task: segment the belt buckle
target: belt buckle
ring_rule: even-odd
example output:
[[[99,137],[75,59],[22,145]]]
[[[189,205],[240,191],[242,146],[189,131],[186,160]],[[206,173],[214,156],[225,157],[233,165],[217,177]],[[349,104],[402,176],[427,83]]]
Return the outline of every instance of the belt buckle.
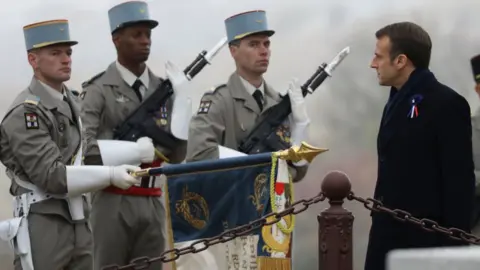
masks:
[[[23,205],[21,200],[21,196],[15,196],[13,199],[13,216],[15,217],[19,217],[23,216]]]
[[[29,204],[28,200],[29,200],[28,192],[20,195],[15,196],[14,207],[14,217],[21,217],[25,215],[29,208]]]

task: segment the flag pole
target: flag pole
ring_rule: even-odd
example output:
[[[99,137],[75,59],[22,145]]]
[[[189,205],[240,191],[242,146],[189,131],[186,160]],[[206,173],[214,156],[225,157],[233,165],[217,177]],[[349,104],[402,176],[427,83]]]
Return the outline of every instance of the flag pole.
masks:
[[[180,164],[172,164],[162,167],[147,168],[131,173],[135,177],[140,177],[160,175],[164,175],[169,176],[188,173],[197,173],[215,170],[229,169],[248,166],[254,166],[269,163],[271,163],[272,158],[272,152],[268,152],[266,153],[255,154],[239,157],[232,157],[214,160],[208,160],[198,161]],[[294,162],[297,162],[303,159],[311,163],[315,157],[321,153],[328,151],[326,148],[318,148],[310,145],[304,142],[299,146],[293,146],[287,149],[276,152],[273,152],[278,158]]]

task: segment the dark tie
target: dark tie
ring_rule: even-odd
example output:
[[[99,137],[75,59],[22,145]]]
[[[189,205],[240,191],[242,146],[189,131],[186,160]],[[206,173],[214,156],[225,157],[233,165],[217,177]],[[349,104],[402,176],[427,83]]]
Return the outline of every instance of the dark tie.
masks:
[[[260,90],[256,89],[258,90],[255,90],[255,91],[252,96],[253,96],[257,103],[260,109],[261,112],[263,109],[263,95]]]
[[[142,96],[140,91],[140,87],[143,85],[141,81],[138,79],[137,79],[132,86],[132,87],[140,102],[142,101]]]
[[[67,103],[67,105],[70,110],[72,117],[72,118],[74,121],[75,123],[76,121],[74,111],[72,107],[68,101],[67,97],[64,94],[63,97],[63,101]]]

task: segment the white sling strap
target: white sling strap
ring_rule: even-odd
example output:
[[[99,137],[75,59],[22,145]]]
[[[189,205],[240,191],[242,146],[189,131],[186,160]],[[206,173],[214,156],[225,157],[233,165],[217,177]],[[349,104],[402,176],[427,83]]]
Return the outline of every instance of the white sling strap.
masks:
[[[30,190],[26,197],[26,203],[29,205],[33,203],[37,203],[44,200],[52,198],[66,199],[69,206],[69,210],[73,220],[81,220],[85,218],[83,208],[83,200],[82,196],[73,197],[67,198],[61,195],[55,195],[47,194],[31,183],[21,179],[15,174],[10,170],[7,169],[6,173],[8,177],[15,181],[18,185],[26,189]],[[83,157],[83,142],[81,138],[79,147],[72,163],[72,165],[77,166],[81,166]],[[80,131],[82,127],[81,119],[79,117],[78,122]]]

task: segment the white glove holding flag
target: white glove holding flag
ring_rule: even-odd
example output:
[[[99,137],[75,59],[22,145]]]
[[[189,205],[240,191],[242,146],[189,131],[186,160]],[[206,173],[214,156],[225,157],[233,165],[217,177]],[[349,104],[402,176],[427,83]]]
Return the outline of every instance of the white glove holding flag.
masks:
[[[136,141],[138,148],[141,163],[152,163],[155,158],[155,147],[154,147],[152,139],[148,137],[141,137]]]
[[[289,96],[292,112],[289,118],[290,122],[291,130],[291,138],[292,146],[300,146],[302,141],[306,140],[308,136],[308,128],[310,124],[310,119],[307,113],[306,104],[302,92],[301,86],[297,78],[293,78],[290,82],[287,92]],[[294,164],[297,166],[302,166],[307,164],[309,162],[302,160]]]
[[[141,170],[139,167],[131,165],[109,166],[77,166],[66,166],[67,187],[68,191],[67,196],[72,197],[78,196],[82,194],[97,191],[105,188],[111,185],[115,186],[121,189],[127,189],[136,184],[140,184],[140,177],[134,177],[129,173]]]
[[[174,92],[174,100],[172,112],[171,117],[171,121],[170,126],[172,134],[179,139],[183,140],[187,140],[188,136],[188,131],[190,120],[192,116],[192,103],[190,95],[191,94],[190,90],[191,86],[185,74],[172,63],[169,61],[167,61],[165,66],[166,70],[166,75],[172,84]]]
[[[140,169],[140,168],[135,166],[129,165],[123,165],[119,166],[111,167],[111,176],[110,180],[112,185],[124,190],[127,189],[136,184],[140,184],[141,179],[133,177],[130,173]]]

